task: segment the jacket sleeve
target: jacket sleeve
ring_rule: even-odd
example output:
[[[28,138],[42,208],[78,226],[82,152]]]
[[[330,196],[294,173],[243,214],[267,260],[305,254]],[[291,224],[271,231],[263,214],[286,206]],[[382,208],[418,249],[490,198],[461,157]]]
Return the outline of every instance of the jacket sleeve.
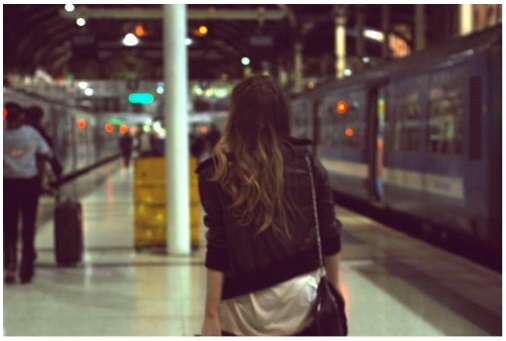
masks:
[[[334,209],[334,202],[332,190],[329,184],[327,171],[321,163],[316,158],[312,158],[315,172],[315,187],[317,200],[322,248],[323,255],[331,255],[337,253],[341,250],[341,236],[342,224],[336,217]]]
[[[199,172],[199,191],[201,202],[205,212],[204,219],[204,223],[207,228],[206,236],[207,246],[205,265],[208,268],[219,271],[225,271],[228,266],[228,255],[226,245],[226,241],[224,221],[223,210],[221,206],[220,193],[221,189],[217,183],[209,181],[211,174],[211,169],[207,168]]]

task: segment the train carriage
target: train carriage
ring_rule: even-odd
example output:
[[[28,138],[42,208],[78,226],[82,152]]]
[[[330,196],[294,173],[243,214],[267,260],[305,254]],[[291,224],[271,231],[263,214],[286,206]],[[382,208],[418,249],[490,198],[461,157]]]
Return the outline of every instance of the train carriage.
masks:
[[[335,192],[389,212],[402,213],[417,219],[422,228],[449,239],[455,237],[463,243],[493,255],[496,265],[501,263],[501,198],[502,34],[502,25],[472,35],[457,39],[442,46],[424,50],[410,57],[389,63],[342,80],[336,80],[292,98],[292,133],[296,136],[305,130],[298,125],[317,119],[311,137],[316,142],[315,152],[327,169],[331,185]]]
[[[64,169],[64,173],[67,174],[87,168],[104,160],[118,154],[118,133],[109,133],[104,130],[104,124],[113,116],[106,114],[100,114],[88,111],[66,104],[62,101],[55,100],[18,90],[8,88],[4,88],[3,97],[4,103],[11,101],[18,102],[22,107],[38,106],[43,109],[42,125],[46,131],[53,139],[55,154],[61,162]]]

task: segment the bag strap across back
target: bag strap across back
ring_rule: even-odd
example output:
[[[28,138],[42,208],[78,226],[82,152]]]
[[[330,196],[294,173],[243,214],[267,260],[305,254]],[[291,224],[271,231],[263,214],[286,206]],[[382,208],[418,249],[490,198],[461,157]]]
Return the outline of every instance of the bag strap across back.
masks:
[[[308,168],[310,179],[311,190],[312,198],[313,213],[315,222],[316,232],[316,236],[318,247],[318,253],[320,268],[320,275],[323,276],[324,274],[324,269],[322,251],[319,221],[317,205],[316,194],[313,174],[312,163],[308,153],[305,158],[306,163]]]

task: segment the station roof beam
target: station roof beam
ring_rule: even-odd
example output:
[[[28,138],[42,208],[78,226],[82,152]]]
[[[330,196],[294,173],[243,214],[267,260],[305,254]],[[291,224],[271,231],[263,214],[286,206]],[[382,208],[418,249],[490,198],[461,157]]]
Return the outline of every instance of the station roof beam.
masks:
[[[188,9],[187,14],[188,19],[193,20],[260,20],[281,20],[285,18],[288,13],[284,10],[268,10],[260,5],[257,10],[249,9],[216,9],[212,10],[208,9]],[[127,9],[117,8],[113,9],[99,8],[90,8],[82,6],[71,12],[67,12],[65,9],[60,10],[60,15],[67,18],[80,18],[78,17],[93,19],[116,19],[120,20],[131,19],[150,19],[157,20],[162,18],[162,11],[156,8],[138,9]]]

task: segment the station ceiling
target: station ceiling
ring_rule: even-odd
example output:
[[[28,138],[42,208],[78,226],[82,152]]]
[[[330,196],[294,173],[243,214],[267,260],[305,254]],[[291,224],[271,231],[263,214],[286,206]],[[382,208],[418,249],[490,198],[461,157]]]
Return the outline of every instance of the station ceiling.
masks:
[[[37,68],[41,68],[56,79],[70,75],[77,79],[163,79],[162,5],[76,5],[75,12],[67,13],[62,5],[24,5],[3,5],[4,33],[4,75],[11,73],[32,75]],[[241,77],[243,70],[239,60],[244,56],[250,57],[254,70],[266,65],[273,67],[284,63],[289,70],[293,59],[293,46],[296,41],[302,41],[304,61],[307,68],[316,63],[324,56],[332,59],[334,54],[334,5],[187,5],[188,23],[188,35],[193,41],[188,50],[190,79],[216,79],[222,77],[236,78]],[[347,28],[354,28],[356,24],[356,12],[363,9],[366,14],[366,26],[380,30],[381,24],[381,5],[345,5],[347,12]],[[390,28],[400,24],[412,27],[414,19],[414,5],[390,5]],[[128,48],[120,43],[125,34],[133,31],[140,24],[144,30],[140,45]],[[84,27],[76,26],[76,13],[84,14],[87,21]],[[202,24],[208,28],[207,34],[199,36],[198,28]],[[371,46],[369,52],[378,53],[382,48]]]

